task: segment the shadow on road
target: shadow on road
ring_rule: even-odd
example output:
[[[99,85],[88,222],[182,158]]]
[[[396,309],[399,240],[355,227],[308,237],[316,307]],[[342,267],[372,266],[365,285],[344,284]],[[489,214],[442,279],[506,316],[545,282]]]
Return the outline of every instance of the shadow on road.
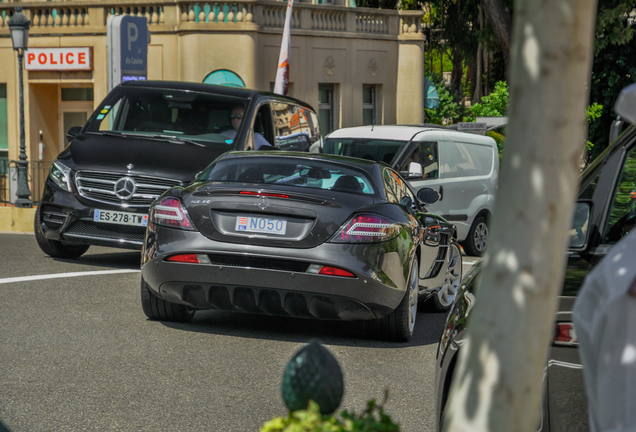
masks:
[[[141,256],[139,251],[124,251],[116,250],[115,252],[95,253],[91,253],[91,248],[88,253],[76,259],[71,259],[49,258],[55,261],[70,264],[77,264],[85,266],[106,267],[121,269],[140,269]]]
[[[379,341],[365,335],[361,325],[355,322],[337,321],[328,321],[246,314],[214,311],[198,311],[191,323],[179,323],[161,322],[167,327],[179,330],[245,338],[275,340],[290,342],[303,343],[313,338],[317,338],[325,344],[334,345],[381,348],[401,348],[437,344],[446,320],[446,313],[418,313],[414,334],[410,342],[406,343]]]

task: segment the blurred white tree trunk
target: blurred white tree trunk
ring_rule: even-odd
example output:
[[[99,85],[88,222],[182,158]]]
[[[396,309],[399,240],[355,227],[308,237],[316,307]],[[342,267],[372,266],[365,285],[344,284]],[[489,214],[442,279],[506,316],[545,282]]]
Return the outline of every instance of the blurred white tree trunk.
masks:
[[[445,416],[444,431],[534,431],[537,423],[543,371],[553,330],[554,315],[564,275],[565,253],[578,186],[579,164],[586,131],[585,111],[588,97],[596,0],[516,0],[514,6],[514,22],[510,70],[510,101],[508,134],[488,252],[475,307],[472,312],[467,341],[462,347]]]

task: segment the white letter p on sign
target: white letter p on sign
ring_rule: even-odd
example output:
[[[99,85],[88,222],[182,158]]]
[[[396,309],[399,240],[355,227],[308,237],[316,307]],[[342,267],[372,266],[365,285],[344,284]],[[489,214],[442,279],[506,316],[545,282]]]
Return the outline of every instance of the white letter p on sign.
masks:
[[[138,38],[138,28],[136,24],[132,22],[128,22],[127,24],[128,46],[128,51],[132,51],[132,43],[136,41]]]

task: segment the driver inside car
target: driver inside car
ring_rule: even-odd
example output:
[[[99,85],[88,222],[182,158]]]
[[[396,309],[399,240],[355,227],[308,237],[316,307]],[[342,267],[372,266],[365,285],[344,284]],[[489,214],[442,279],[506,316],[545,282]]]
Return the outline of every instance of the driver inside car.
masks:
[[[244,107],[240,105],[236,105],[232,110],[230,116],[230,122],[232,126],[232,129],[222,132],[221,134],[233,140],[235,137],[244,117]],[[255,150],[262,150],[270,149],[274,147],[258,132],[254,132]]]

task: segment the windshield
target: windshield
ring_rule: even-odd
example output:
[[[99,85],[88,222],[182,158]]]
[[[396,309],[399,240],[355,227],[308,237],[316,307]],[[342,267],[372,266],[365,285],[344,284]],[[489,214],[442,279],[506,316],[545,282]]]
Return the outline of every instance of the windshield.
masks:
[[[341,138],[329,138],[325,140],[323,147],[323,153],[329,154],[349,156],[376,161],[384,162],[390,165],[397,155],[408,142],[406,141],[382,140],[363,138],[352,139],[350,138],[345,139]]]
[[[197,181],[229,182],[280,185],[328,190],[369,195],[375,195],[373,183],[366,172],[342,165],[322,160],[316,160],[296,158],[250,157],[248,158],[239,158],[223,159],[213,164],[197,178]]]
[[[248,100],[212,94],[169,89],[121,87],[111,93],[100,108],[92,115],[86,126],[85,133],[98,133],[136,135],[152,138],[175,138],[191,141],[208,146],[225,147],[225,151],[234,147],[236,132],[232,125],[231,117],[233,109],[246,109]]]

